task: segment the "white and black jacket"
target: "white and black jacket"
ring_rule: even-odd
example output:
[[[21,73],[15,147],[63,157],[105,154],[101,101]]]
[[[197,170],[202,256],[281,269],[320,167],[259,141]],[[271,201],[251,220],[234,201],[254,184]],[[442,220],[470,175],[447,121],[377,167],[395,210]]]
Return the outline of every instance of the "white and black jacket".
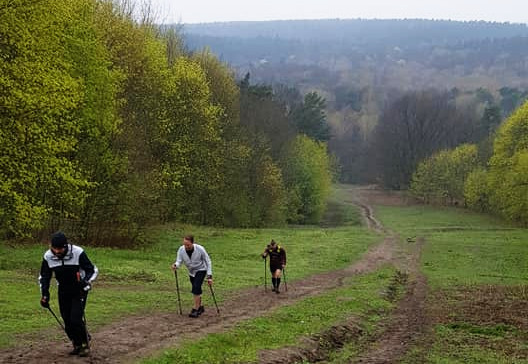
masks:
[[[179,268],[183,262],[186,266],[188,270],[190,276],[194,277],[198,271],[206,271],[208,276],[212,276],[212,267],[211,260],[208,254],[203,246],[193,243],[194,249],[190,258],[183,245],[178,249],[177,256],[175,263],[176,268]]]
[[[42,295],[49,295],[49,289],[52,273],[54,273],[60,290],[66,291],[78,292],[84,282],[91,283],[97,278],[98,270],[96,266],[92,264],[88,257],[82,248],[72,244],[68,244],[65,256],[61,258],[54,255],[51,250],[47,250],[44,254],[40,272],[39,281]]]

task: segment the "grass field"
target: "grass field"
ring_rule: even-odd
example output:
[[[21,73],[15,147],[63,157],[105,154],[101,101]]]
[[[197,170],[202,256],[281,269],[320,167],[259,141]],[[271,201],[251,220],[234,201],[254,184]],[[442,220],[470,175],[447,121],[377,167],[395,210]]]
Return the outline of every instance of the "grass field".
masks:
[[[528,363],[528,327],[526,318],[528,314],[528,230],[512,226],[497,219],[460,209],[417,206],[405,207],[376,206],[376,214],[386,226],[399,233],[406,245],[414,242],[405,242],[407,237],[425,237],[425,245],[422,258],[422,270],[426,274],[430,288],[428,311],[432,322],[431,333],[409,353],[404,363],[424,362],[449,364],[454,363]]]
[[[173,225],[156,228],[149,232],[149,245],[135,249],[120,249],[84,247],[93,263],[98,266],[100,273],[87,307],[87,318],[92,329],[116,319],[134,313],[176,310],[175,278],[169,267],[175,259],[176,250],[181,244],[183,234],[193,233],[197,242],[205,246],[212,258],[216,294],[219,301],[238,289],[263,285],[263,260],[259,257],[266,245],[273,238],[284,246],[288,254],[288,279],[292,281],[319,272],[337,269],[348,265],[359,257],[379,237],[359,226],[325,229],[314,227],[275,229],[221,229]],[[1,242],[0,247],[0,347],[6,347],[32,339],[42,330],[57,324],[47,310],[41,309],[39,304],[40,294],[37,280],[43,253],[47,249],[47,245],[14,245]],[[180,283],[182,292],[190,290],[185,269],[181,273]],[[52,308],[58,313],[55,289],[52,284],[51,299]],[[191,294],[182,294],[183,307],[191,307]],[[341,252],[337,257],[335,251]]]
[[[430,327],[403,358],[403,363],[528,363],[528,231],[508,224],[500,220],[459,209],[416,206],[375,206],[375,216],[388,228],[399,235],[402,246],[411,251],[417,236],[425,239],[420,266],[426,276],[429,289],[426,305]],[[358,225],[359,213],[348,205],[342,205],[340,195],[334,195],[332,213],[322,227],[291,227],[283,229],[221,229],[176,225],[153,228],[147,235],[150,243],[135,249],[118,249],[85,247],[88,254],[100,270],[100,277],[89,300],[87,315],[92,330],[104,324],[132,314],[177,311],[174,275],[169,268],[184,234],[192,233],[208,250],[212,258],[217,298],[221,301],[240,289],[263,285],[264,268],[260,253],[272,237],[285,247],[288,253],[288,281],[292,284],[297,280],[317,273],[342,268],[357,260],[373,243],[381,241],[381,237]],[[349,363],[364,350],[379,320],[386,316],[395,303],[387,300],[385,294],[395,272],[394,267],[386,266],[375,272],[345,280],[343,287],[269,311],[266,315],[239,323],[234,329],[205,336],[197,341],[188,341],[144,360],[148,363],[223,363],[254,362],[262,351],[302,345],[302,337],[311,337],[353,316],[361,327],[362,335],[325,359],[328,364]],[[0,246],[0,347],[7,347],[38,339],[52,331],[58,337],[62,334],[55,328],[44,334],[44,330],[57,325],[50,314],[39,307],[38,270],[46,245],[12,245],[3,242]],[[183,270],[180,282],[184,293],[190,289]],[[191,295],[183,293],[183,306],[191,307]],[[56,293],[52,291],[52,307],[57,308]]]

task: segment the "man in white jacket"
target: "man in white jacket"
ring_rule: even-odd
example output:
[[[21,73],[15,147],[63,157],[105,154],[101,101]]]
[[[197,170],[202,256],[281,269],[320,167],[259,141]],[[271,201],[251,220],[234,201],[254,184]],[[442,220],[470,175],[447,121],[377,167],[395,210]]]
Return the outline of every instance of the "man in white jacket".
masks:
[[[194,300],[194,306],[189,316],[195,318],[199,317],[204,312],[204,308],[201,303],[202,287],[203,281],[207,276],[207,282],[210,286],[213,284],[211,259],[203,246],[195,243],[193,235],[188,235],[183,238],[183,244],[178,250],[176,260],[172,265],[172,269],[175,270],[179,269],[182,263],[187,267],[192,288],[191,292],[192,292]]]

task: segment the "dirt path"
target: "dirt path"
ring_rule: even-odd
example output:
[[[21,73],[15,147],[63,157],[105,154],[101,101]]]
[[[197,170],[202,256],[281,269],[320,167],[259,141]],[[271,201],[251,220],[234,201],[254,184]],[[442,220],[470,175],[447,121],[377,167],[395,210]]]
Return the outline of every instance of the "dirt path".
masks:
[[[289,291],[279,295],[263,293],[261,288],[243,290],[225,300],[223,306],[220,307],[221,315],[217,315],[214,309],[208,308],[200,319],[193,319],[173,313],[144,316],[134,316],[104,327],[93,333],[92,355],[88,358],[69,357],[66,352],[66,342],[41,342],[33,344],[30,348],[16,348],[0,351],[0,363],[38,363],[45,357],[47,362],[56,363],[72,362],[109,363],[131,362],[168,347],[175,346],[184,339],[202,337],[208,333],[221,332],[231,328],[241,321],[261,316],[271,309],[284,305],[288,305],[308,297],[322,293],[340,286],[344,278],[357,274],[370,272],[395,258],[395,236],[389,235],[380,243],[369,250],[359,261],[347,268],[309,277],[289,285]],[[361,202],[363,213],[372,228],[378,231],[384,231],[372,214],[372,210],[367,203]],[[391,350],[388,341],[384,346]],[[415,313],[409,309],[407,313]],[[379,342],[383,342],[382,335]]]
[[[396,309],[384,320],[380,323],[376,334],[369,338],[361,354],[350,363],[397,363],[410,348],[413,343],[420,338],[428,326],[425,304],[427,289],[426,277],[419,271],[421,251],[425,241],[419,238],[407,247],[410,253],[398,255],[394,254],[396,236],[384,228],[374,216],[370,201],[382,204],[394,204],[407,203],[392,195],[387,198],[378,191],[367,188],[355,189],[349,200],[361,207],[363,216],[371,229],[389,234],[385,239],[386,244],[379,245],[374,249],[386,249],[388,245],[392,251],[391,260],[399,269],[398,280],[404,280],[407,288],[403,298],[399,301]],[[264,350],[259,353],[259,364],[282,364],[306,362],[324,362],[332,352],[340,349],[348,343],[361,341],[365,334],[353,317],[349,321],[333,326],[329,329],[312,337],[305,338],[300,346],[292,347],[285,347],[273,350]]]
[[[407,240],[409,253],[398,258],[399,269],[409,276],[407,288],[403,298],[399,302],[397,307],[388,318],[381,323],[377,334],[372,337],[367,348],[353,363],[370,363],[374,364],[391,363],[396,363],[425,332],[428,326],[426,310],[427,281],[425,276],[420,270],[420,260],[423,246],[426,242],[421,238]],[[397,193],[388,194],[369,187],[356,190],[353,195],[356,202],[360,206],[365,205],[370,215],[374,216],[372,209],[372,204],[391,205],[406,205],[413,202],[406,197]],[[377,227],[378,231],[384,231],[392,236],[394,235],[381,227]],[[382,226],[374,218],[377,225]]]
[[[370,341],[368,349],[358,358],[352,363],[371,363],[375,364],[390,363],[397,363],[400,358],[407,352],[412,344],[422,336],[428,326],[425,305],[427,290],[427,283],[426,278],[419,270],[419,259],[424,241],[419,239],[413,252],[410,268],[410,280],[405,295],[394,312],[380,326],[379,334],[374,336]]]

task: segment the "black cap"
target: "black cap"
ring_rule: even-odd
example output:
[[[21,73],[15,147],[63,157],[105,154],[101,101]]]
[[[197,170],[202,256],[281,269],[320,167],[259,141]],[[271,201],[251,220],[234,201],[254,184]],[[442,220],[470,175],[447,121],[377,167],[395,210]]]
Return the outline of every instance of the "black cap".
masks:
[[[63,232],[59,231],[59,232],[54,233],[51,238],[51,246],[55,248],[59,248],[66,247],[68,243],[67,239]]]

